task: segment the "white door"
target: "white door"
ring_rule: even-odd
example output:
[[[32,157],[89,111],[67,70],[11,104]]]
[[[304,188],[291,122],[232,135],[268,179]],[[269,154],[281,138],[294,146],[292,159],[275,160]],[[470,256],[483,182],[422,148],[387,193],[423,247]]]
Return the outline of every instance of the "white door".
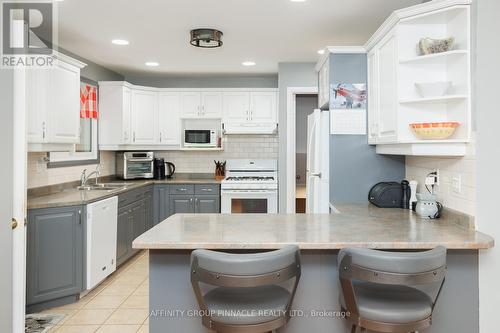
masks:
[[[201,92],[201,109],[200,113],[202,117],[211,118],[222,118],[222,92]]]
[[[197,118],[201,116],[201,92],[181,92],[181,108],[182,112],[181,116],[184,118]]]
[[[132,93],[132,128],[133,126],[132,141],[135,144],[155,144],[159,142],[158,135],[158,96],[156,92],[141,90],[134,90]]]
[[[132,138],[131,119],[131,113],[132,101],[131,103],[132,96],[131,89],[123,86],[123,99],[122,104],[123,102],[122,117],[122,141],[125,145],[131,143]]]
[[[249,122],[250,96],[249,92],[223,92],[223,115],[224,123],[242,123]]]
[[[250,92],[250,118],[252,122],[259,123],[276,123],[277,103],[277,94],[273,92]]]
[[[47,141],[46,133],[47,117],[47,104],[49,80],[49,69],[31,69],[26,72],[26,101],[27,123],[27,127],[28,143],[43,143]]]
[[[367,60],[368,64],[368,142],[371,144],[376,144],[378,136],[378,114],[379,110],[378,99],[379,84],[378,79],[378,51],[374,50],[368,54]]]
[[[306,169],[306,213],[311,214],[316,214],[329,213],[329,121],[329,112],[325,111],[315,110],[312,114],[308,116],[307,146]]]
[[[48,130],[50,143],[78,143],[80,140],[80,69],[69,64],[59,61],[58,66],[49,70],[48,111],[50,121]]]
[[[180,143],[180,94],[177,92],[163,92],[159,94],[159,134],[160,144],[173,145]]]
[[[398,105],[396,68],[397,60],[397,44],[394,32],[386,37],[380,44],[378,55],[379,68],[378,73],[379,79],[378,83],[379,90],[377,94],[378,98],[378,142],[396,142],[397,138],[397,113]]]

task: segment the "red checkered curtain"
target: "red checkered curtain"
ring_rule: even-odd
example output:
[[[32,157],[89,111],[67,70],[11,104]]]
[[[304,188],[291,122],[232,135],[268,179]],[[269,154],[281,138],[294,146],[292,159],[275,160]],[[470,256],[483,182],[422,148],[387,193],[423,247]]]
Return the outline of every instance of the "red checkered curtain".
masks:
[[[86,83],[82,82],[80,88],[80,118],[87,118],[96,119],[98,118],[97,99],[97,87]]]

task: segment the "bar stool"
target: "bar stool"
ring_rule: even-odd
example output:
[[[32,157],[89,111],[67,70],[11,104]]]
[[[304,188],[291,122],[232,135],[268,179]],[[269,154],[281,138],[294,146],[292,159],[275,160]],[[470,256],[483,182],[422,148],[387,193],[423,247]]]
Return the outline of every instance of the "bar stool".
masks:
[[[349,312],[347,318],[352,325],[351,333],[356,333],[358,326],[362,332],[369,330],[378,332],[397,333],[404,333],[420,331],[430,326],[434,307],[444,284],[446,271],[446,249],[440,246],[430,251],[405,253],[397,252],[390,252],[353,248],[341,249],[338,257],[341,292],[340,301],[343,311]],[[414,287],[427,285],[432,296]]]
[[[301,274],[300,259],[300,249],[296,246],[287,246],[279,250],[269,252],[249,254],[232,254],[206,250],[194,250],[191,255],[191,282],[202,316],[202,323],[205,327],[220,333],[259,333],[272,331],[285,325],[290,318],[290,309]],[[200,283],[216,287],[203,294]],[[282,284],[294,278],[293,284],[288,289],[277,284]]]

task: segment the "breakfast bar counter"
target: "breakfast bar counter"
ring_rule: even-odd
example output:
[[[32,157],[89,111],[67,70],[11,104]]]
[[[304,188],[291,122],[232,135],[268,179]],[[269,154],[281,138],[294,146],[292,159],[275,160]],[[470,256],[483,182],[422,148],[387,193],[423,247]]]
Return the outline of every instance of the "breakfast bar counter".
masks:
[[[425,332],[479,333],[478,300],[478,250],[486,250],[494,245],[494,240],[489,236],[473,229],[473,222],[453,214],[445,214],[440,220],[422,220],[411,211],[399,209],[380,209],[370,205],[347,205],[338,207],[339,213],[320,215],[290,214],[231,214],[178,214],[170,217],[134,240],[133,248],[149,250],[150,272],[149,277],[150,285],[150,333],[171,332],[186,332],[190,333],[211,332],[202,326],[201,319],[196,313],[198,307],[190,280],[190,254],[193,249],[201,248],[241,253],[263,251],[280,248],[286,245],[295,244],[301,248],[302,275],[292,308],[296,310],[288,325],[277,332],[297,333],[349,332],[349,328],[340,311],[337,258],[338,250],[344,247],[361,247],[399,251],[409,251],[429,249],[441,244],[448,248],[447,262],[448,270],[445,285],[433,315],[433,325]]]

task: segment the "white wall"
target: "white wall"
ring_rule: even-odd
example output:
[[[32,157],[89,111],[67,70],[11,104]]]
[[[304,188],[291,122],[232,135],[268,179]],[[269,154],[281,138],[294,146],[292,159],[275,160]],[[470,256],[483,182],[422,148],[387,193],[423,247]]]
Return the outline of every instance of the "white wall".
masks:
[[[498,105],[498,80],[500,76],[500,45],[498,41],[498,33],[500,29],[500,21],[498,17],[500,10],[500,0],[476,0],[477,12],[477,55],[476,100],[477,142],[477,225],[479,230],[493,236],[498,243],[500,239],[500,227],[499,200],[500,178],[498,174],[500,167],[500,152],[499,137],[500,109]],[[498,286],[500,278],[500,248],[498,244],[495,248],[481,252],[479,260],[480,324],[480,333],[491,333],[499,331],[498,308],[500,304],[500,292]]]
[[[440,184],[436,188],[436,193],[440,202],[446,207],[474,216],[476,213],[476,163],[475,144],[471,143],[468,148],[467,156],[458,158],[444,158],[428,157],[406,156],[406,179],[411,180],[417,180],[419,184],[418,188],[418,192],[426,192],[424,184],[425,179],[428,174],[436,169],[439,169],[440,177]],[[452,177],[461,176],[462,190],[460,194],[452,190]]]
[[[185,151],[170,151],[156,152],[157,156],[162,157],[176,165],[176,172],[193,173],[213,173],[215,170],[214,160],[224,161],[228,159],[243,159],[247,158],[258,159],[278,159],[278,135],[230,135],[224,137],[224,150],[219,152],[203,152],[197,151],[193,152]]]
[[[46,156],[46,153],[28,153],[28,160],[27,183],[28,188],[33,188],[37,187],[57,184],[79,180],[82,172],[85,168],[92,172],[95,169],[96,165],[88,165],[54,168],[47,168],[47,164],[39,161]],[[100,159],[102,176],[113,175],[115,174],[115,152],[101,152]]]

